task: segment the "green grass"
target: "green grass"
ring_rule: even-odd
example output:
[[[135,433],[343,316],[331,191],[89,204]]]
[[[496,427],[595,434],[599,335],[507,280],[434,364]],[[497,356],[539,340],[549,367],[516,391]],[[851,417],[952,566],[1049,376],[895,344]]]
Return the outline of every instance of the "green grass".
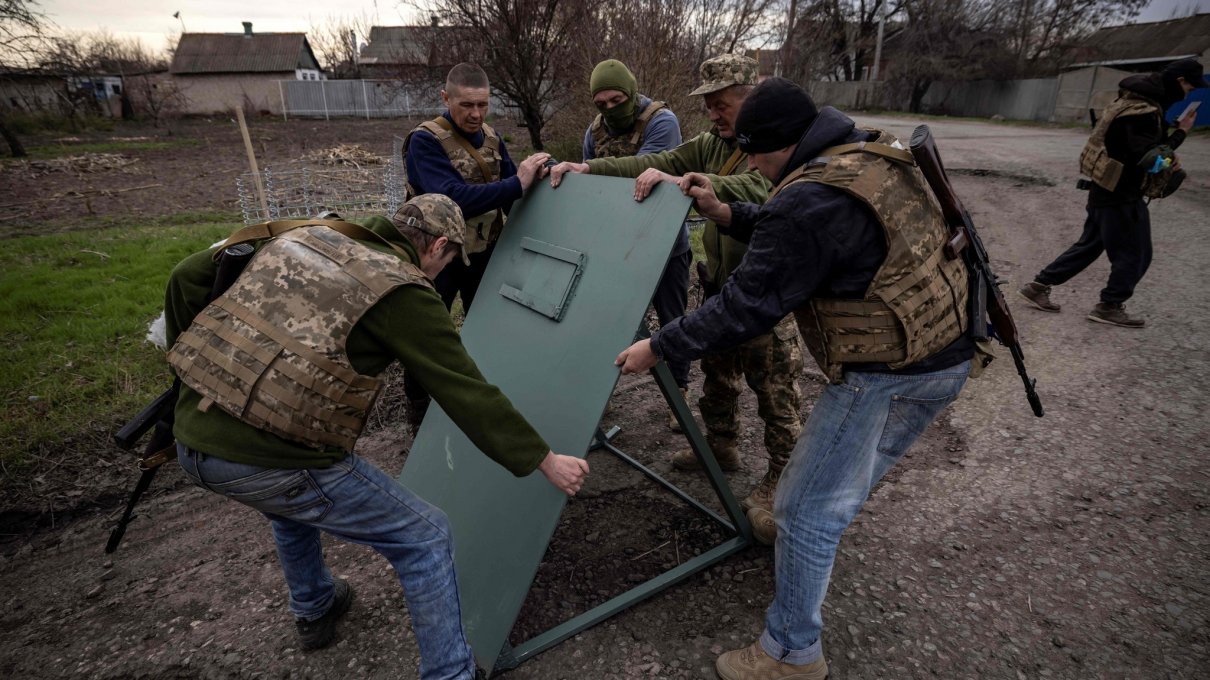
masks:
[[[238,225],[209,223],[168,226],[128,226],[6,239],[0,257],[0,381],[3,415],[0,419],[0,441],[6,442],[0,458],[7,468],[22,465],[40,451],[53,450],[86,434],[104,433],[125,422],[170,383],[162,352],[144,341],[147,323],[162,309],[164,287],[171,269],[179,260],[230,233]]]

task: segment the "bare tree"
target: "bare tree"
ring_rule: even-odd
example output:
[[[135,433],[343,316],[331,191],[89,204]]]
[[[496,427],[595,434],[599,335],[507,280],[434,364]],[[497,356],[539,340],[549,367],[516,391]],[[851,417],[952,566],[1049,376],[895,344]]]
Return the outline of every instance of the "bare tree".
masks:
[[[799,80],[822,79],[850,81],[863,79],[867,68],[871,67],[876,48],[877,24],[885,9],[888,18],[901,14],[906,0],[791,0],[786,33],[787,38],[781,55],[784,74],[789,78]]]
[[[29,56],[34,53],[44,37],[48,21],[45,15],[37,9],[37,3],[33,0],[0,0],[0,70],[26,68],[30,67]],[[8,145],[13,157],[22,157],[28,154],[18,137],[6,125],[2,111],[0,111],[0,135]]]
[[[160,121],[180,115],[188,101],[188,97],[178,83],[165,71],[138,74],[124,78],[125,90],[136,110],[150,117],[155,127],[159,127]]]
[[[368,39],[373,18],[364,13],[360,15],[344,16],[333,15],[328,17],[320,24],[313,23],[308,33],[308,39],[324,69],[338,78],[362,78],[359,60],[359,43],[363,43]]]
[[[697,49],[696,62],[724,52],[741,52],[749,48],[761,47],[776,39],[781,0],[689,0],[688,16],[691,21],[690,27]]]
[[[592,4],[587,0],[421,0],[419,7],[425,15],[435,15],[442,24],[463,28],[466,37],[458,47],[466,59],[479,63],[489,75],[493,88],[516,105],[528,130],[533,148],[544,149],[543,129],[554,113],[567,103],[570,93],[565,71],[589,34],[597,28],[587,21]]]
[[[694,87],[701,48],[692,24],[694,10],[700,7],[699,0],[607,0],[596,6],[591,22],[594,27],[595,39],[582,45],[566,72],[572,97],[571,103],[556,119],[554,127],[559,137],[569,144],[563,155],[568,160],[574,160],[580,149],[579,143],[586,127],[597,113],[590,97],[589,84],[591,71],[599,61],[611,58],[620,59],[635,75],[640,91],[653,99],[666,101],[685,127],[700,107],[700,98],[690,98],[687,93]]]
[[[942,80],[964,80],[984,77],[989,65],[1003,55],[1002,37],[997,29],[997,0],[978,1],[964,0],[905,0],[903,7],[906,23],[897,40],[897,57],[892,63],[888,79],[893,93],[907,96],[909,111],[920,112],[924,98],[933,83]]]
[[[1063,58],[1078,40],[1102,25],[1136,16],[1151,0],[1012,0],[996,4],[998,11],[997,21],[1002,35],[1006,37],[1005,47],[1014,60],[1014,77],[1027,77],[1049,75],[1057,72]]]

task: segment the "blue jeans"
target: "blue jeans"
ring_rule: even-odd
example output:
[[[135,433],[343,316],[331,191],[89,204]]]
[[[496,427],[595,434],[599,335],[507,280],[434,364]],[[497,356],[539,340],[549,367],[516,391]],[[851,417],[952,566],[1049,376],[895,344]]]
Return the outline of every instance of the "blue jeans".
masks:
[[[775,548],[775,597],[766,614],[766,628],[760,639],[763,649],[773,658],[790,664],[810,664],[822,655],[820,636],[822,625],[821,607],[824,600],[840,537],[862,506],[874,485],[901,457],[941,411],[956,398],[967,377],[969,361],[950,368],[918,375],[848,372],[843,383],[828,385],[815,405],[778,484],[773,510],[778,532]]]
[[[233,462],[195,451],[178,443],[179,463],[186,476],[196,484],[258,510],[268,517],[289,591],[289,609],[296,617],[310,621],[325,614],[334,602],[333,578],[323,561],[320,530],[348,541],[370,546],[392,564],[403,588],[421,656],[420,675],[423,680],[472,680],[476,668],[462,626],[454,565],[452,540],[446,515],[355,454],[327,468],[303,469],[265,468]]]

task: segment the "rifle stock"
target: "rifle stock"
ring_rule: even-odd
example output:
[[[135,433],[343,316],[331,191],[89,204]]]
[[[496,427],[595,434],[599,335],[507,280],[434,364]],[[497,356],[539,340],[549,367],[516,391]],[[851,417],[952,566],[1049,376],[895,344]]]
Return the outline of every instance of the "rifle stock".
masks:
[[[946,245],[946,255],[952,259],[959,255],[963,256],[971,278],[969,331],[974,339],[984,339],[989,336],[985,329],[990,321],[992,336],[1009,348],[1032,410],[1036,416],[1043,417],[1044,411],[1035,387],[1037,381],[1029,377],[1025,365],[1017,327],[999,286],[999,280],[991,268],[989,257],[969,214],[955,193],[947,177],[936,145],[927,124],[916,127],[911,138],[910,148],[918,166],[938,201],[946,223],[953,235]]]

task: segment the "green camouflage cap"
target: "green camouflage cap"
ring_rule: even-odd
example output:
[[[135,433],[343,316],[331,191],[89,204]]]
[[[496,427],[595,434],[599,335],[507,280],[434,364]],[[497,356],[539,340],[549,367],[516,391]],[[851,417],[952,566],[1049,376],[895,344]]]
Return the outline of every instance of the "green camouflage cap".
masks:
[[[758,73],[759,69],[758,63],[752,58],[737,54],[724,54],[704,61],[699,68],[702,84],[690,93],[691,96],[708,94],[722,90],[733,85],[757,85],[759,81]]]
[[[465,249],[465,222],[460,208],[452,199],[445,195],[429,193],[415,197],[399,208],[390,220],[398,228],[406,225],[431,235],[446,237],[449,241],[460,245],[463,263],[469,265],[469,259]]]

